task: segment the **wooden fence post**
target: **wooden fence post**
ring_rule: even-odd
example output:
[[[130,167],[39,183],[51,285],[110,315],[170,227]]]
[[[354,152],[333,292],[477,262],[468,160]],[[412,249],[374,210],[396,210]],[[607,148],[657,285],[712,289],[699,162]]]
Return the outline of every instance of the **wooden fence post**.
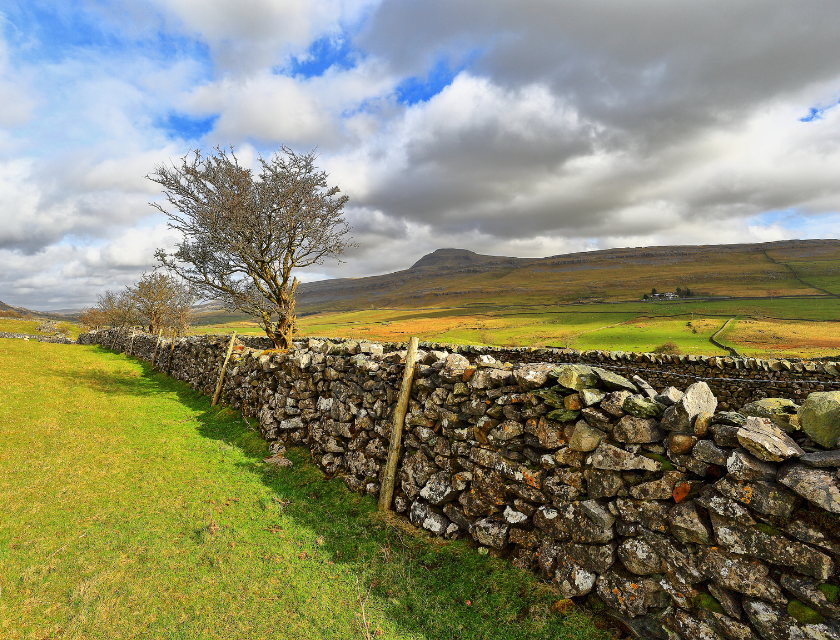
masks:
[[[236,337],[236,332],[234,331],[227,350],[226,356],[221,368],[217,385],[211,404],[211,406],[215,406],[218,402],[221,394],[225,371],[233,349]]]
[[[120,330],[118,327],[115,332],[115,333],[110,350],[114,350],[117,339],[119,335]]]
[[[151,363],[153,370],[155,366],[156,358],[157,354],[162,337],[163,329],[161,328],[159,332]]]
[[[388,455],[383,479],[380,491],[378,507],[380,511],[390,511],[395,485],[396,470],[401,444],[401,439],[405,416],[408,407],[413,379],[419,339],[413,336],[409,343],[405,361],[405,367],[400,392],[395,410],[390,439]]]
[[[132,332],[128,350],[127,353],[128,356],[131,356],[133,348],[133,342],[136,334],[134,330],[132,330]]]
[[[177,337],[179,332],[175,331],[173,333],[173,339],[167,364],[167,374],[171,373],[172,365],[172,359],[174,355],[174,351]]]

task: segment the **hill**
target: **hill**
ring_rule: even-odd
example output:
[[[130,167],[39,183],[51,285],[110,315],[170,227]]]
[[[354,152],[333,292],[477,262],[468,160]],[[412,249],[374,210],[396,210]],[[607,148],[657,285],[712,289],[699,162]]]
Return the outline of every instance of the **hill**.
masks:
[[[59,321],[66,321],[70,319],[67,315],[60,314],[52,312],[43,312],[35,311],[22,307],[13,306],[0,301],[0,318],[23,318],[30,317],[48,319]]]
[[[654,288],[661,292],[688,287],[696,297],[773,298],[793,296],[840,297],[840,240],[792,240],[754,244],[626,248],[584,252],[540,258],[519,258],[481,255],[464,249],[440,249],[423,257],[408,269],[383,275],[351,279],[336,279],[303,284],[298,290],[298,308],[302,313],[377,308],[440,307],[487,304],[557,304],[581,302],[612,302],[637,300]]]

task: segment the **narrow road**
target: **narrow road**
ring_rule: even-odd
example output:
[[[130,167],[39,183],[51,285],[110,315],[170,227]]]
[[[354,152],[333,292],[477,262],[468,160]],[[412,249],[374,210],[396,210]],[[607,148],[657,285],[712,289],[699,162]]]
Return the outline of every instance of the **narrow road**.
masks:
[[[729,352],[732,356],[736,357],[740,357],[740,355],[733,347],[729,347],[722,344],[716,339],[718,335],[720,335],[736,317],[733,317],[728,319],[720,329],[712,335],[709,339],[711,343],[719,348]]]

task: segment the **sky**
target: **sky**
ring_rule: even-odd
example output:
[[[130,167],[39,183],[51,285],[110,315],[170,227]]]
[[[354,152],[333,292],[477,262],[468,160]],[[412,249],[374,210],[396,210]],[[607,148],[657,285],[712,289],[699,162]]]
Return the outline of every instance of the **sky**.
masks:
[[[236,0],[4,0],[0,5],[0,301],[43,311],[91,306],[106,289],[119,290],[155,267],[155,248],[173,248],[180,238],[149,203],[161,201],[160,186],[145,178],[160,163],[176,162],[191,150],[232,146],[242,162],[254,167],[284,144],[300,153],[317,149],[319,166],[350,200],[345,209],[356,246],[341,263],[327,262],[299,274],[302,280],[373,275],[403,269],[438,247],[464,248],[483,254],[536,257],[612,247],[760,242],[789,238],[840,238],[840,56],[836,55],[840,2],[824,1],[516,0]]]

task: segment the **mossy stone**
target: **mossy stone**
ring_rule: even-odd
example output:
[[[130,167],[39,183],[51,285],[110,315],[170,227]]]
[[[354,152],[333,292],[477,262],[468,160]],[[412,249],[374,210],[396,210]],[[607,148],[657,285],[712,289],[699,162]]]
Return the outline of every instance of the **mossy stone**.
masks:
[[[787,611],[789,615],[798,621],[805,624],[819,624],[824,622],[824,617],[808,606],[797,600],[791,600],[788,604]]]
[[[818,589],[822,592],[829,601],[833,603],[837,603],[840,598],[840,587],[830,584],[825,583],[818,585]]]
[[[719,602],[709,594],[700,593],[691,599],[694,606],[700,608],[720,614],[724,614],[725,612]]]
[[[780,530],[770,525],[763,523],[757,523],[753,526],[768,535],[773,536],[779,536],[783,535]]]
[[[661,463],[661,471],[667,471],[673,470],[676,468],[674,466],[668,458],[660,454],[653,453],[649,452],[642,452],[641,454],[642,456],[650,459],[655,460]]]

